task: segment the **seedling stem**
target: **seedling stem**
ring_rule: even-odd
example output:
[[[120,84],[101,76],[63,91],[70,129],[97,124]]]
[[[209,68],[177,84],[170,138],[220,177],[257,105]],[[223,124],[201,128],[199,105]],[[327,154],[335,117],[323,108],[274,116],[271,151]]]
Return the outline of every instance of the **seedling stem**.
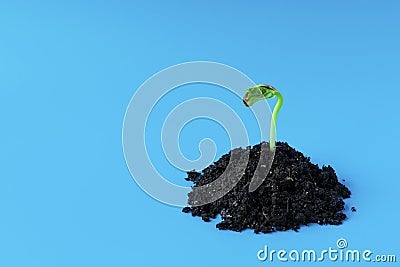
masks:
[[[244,95],[243,100],[244,104],[249,107],[253,105],[257,101],[269,98],[277,97],[277,102],[274,108],[271,121],[270,134],[270,149],[272,152],[275,150],[276,130],[276,122],[278,114],[283,102],[283,98],[279,91],[270,85],[261,84],[254,87],[249,88],[245,90],[246,94]]]

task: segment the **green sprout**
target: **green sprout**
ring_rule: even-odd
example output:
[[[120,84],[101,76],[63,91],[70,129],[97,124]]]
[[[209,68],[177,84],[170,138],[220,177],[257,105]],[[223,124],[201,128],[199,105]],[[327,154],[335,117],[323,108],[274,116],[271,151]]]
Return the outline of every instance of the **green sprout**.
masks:
[[[263,99],[272,98],[276,96],[278,100],[274,108],[272,116],[270,131],[270,149],[272,152],[275,150],[276,128],[276,122],[278,113],[281,107],[283,102],[283,98],[281,94],[272,86],[263,84],[261,84],[254,87],[249,88],[245,90],[246,93],[243,98],[243,103],[248,107],[252,106],[256,102]]]

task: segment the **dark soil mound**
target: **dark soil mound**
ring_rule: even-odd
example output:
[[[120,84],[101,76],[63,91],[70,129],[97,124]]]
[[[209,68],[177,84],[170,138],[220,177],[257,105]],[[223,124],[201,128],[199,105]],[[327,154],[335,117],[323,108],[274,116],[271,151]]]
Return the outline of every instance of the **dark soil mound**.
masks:
[[[245,173],[241,179],[230,192],[221,198],[211,203],[195,207],[184,207],[183,212],[190,213],[194,216],[200,216],[206,222],[220,214],[223,221],[217,224],[217,229],[240,231],[253,228],[255,233],[268,233],[276,231],[283,231],[292,229],[297,231],[301,225],[306,225],[311,223],[339,225],[347,217],[344,213],[344,199],[349,198],[351,193],[348,188],[339,182],[333,168],[329,166],[318,167],[318,165],[311,163],[309,158],[283,142],[277,142],[275,157],[270,171],[266,178],[259,188],[250,193],[248,189],[250,181],[254,173],[259,160],[261,144],[256,145],[250,149],[250,156]],[[194,171],[188,172],[188,180],[194,183],[194,187],[206,184],[217,179],[221,173],[227,166],[231,155],[226,154],[213,164],[206,168],[200,173]],[[189,202],[190,204],[191,193],[189,193]]]

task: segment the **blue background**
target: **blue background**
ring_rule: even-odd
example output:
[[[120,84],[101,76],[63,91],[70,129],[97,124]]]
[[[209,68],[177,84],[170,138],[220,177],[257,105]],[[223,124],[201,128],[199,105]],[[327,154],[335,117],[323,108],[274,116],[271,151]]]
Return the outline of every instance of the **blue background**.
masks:
[[[258,261],[255,253],[266,245],[273,249],[324,249],[334,245],[339,237],[346,238],[351,249],[370,249],[377,254],[395,254],[399,257],[398,201],[400,182],[398,172],[399,138],[400,26],[398,1],[255,1],[248,3],[203,1],[196,3],[181,1],[149,1],[145,4],[133,1],[21,1],[0,1],[0,266],[189,266],[255,266],[279,264]],[[278,139],[287,141],[319,164],[331,164],[354,193],[346,206],[356,205],[357,213],[348,212],[350,218],[341,226],[317,226],[303,227],[298,234],[292,231],[258,236],[249,231],[238,233],[216,230],[215,222],[205,223],[175,208],[159,203],[141,191],[130,176],[124,161],[121,143],[121,130],[125,110],[136,89],[150,76],[168,66],[192,60],[210,60],[230,65],[242,71],[258,83],[271,83],[284,94],[285,102],[278,124]],[[188,157],[196,157],[197,146],[184,136],[201,128],[188,126],[181,142]],[[226,153],[223,130],[211,125],[202,137],[212,136],[212,130],[221,131],[222,148],[218,147],[217,157]]]

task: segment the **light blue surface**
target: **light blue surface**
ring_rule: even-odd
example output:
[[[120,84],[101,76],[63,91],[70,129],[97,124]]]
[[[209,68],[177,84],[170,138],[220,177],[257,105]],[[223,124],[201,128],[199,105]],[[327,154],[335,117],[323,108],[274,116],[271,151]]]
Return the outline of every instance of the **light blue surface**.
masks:
[[[250,266],[274,265],[280,262],[259,262],[255,254],[266,245],[273,249],[310,249],[321,250],[335,245],[337,238],[346,238],[351,249],[369,249],[378,254],[395,254],[399,257],[398,201],[400,182],[398,168],[399,140],[400,28],[399,14],[400,2],[388,1],[291,1],[242,3],[203,1],[190,4],[184,1],[151,1],[141,5],[133,1],[6,1],[0,2],[0,244],[0,267],[101,266]],[[353,205],[358,208],[342,226],[314,226],[301,228],[299,233],[287,232],[256,236],[250,231],[236,233],[216,230],[214,222],[208,224],[154,200],[141,191],[130,176],[124,161],[121,144],[121,131],[124,112],[135,90],[150,76],[168,66],[192,60],[210,60],[234,66],[258,83],[269,83],[280,89],[286,99],[278,123],[278,139],[287,141],[319,164],[331,164],[353,192],[352,198],[346,202],[348,207]],[[182,132],[182,149],[189,158],[197,158],[197,143],[188,137],[203,125],[204,133],[194,135],[194,139],[209,137],[217,139],[217,157],[227,152],[228,143],[218,125],[207,126],[211,121],[197,121]],[[336,264],[325,260],[324,266]]]

